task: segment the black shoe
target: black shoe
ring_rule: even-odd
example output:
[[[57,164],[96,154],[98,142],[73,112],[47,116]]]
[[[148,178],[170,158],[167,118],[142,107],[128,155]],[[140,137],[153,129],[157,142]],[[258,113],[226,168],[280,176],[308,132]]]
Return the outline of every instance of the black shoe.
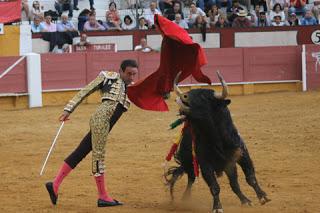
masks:
[[[92,5],[90,8],[91,11],[94,11],[95,9]]]
[[[59,196],[55,194],[53,187],[53,183],[51,182],[47,182],[45,185],[48,192],[50,196],[51,201],[53,205],[56,205],[58,197]]]
[[[79,9],[76,5],[73,9],[78,11]]]
[[[98,207],[109,207],[123,205],[123,203],[119,202],[120,201],[114,200],[113,202],[107,201],[100,199],[98,199],[97,204]]]

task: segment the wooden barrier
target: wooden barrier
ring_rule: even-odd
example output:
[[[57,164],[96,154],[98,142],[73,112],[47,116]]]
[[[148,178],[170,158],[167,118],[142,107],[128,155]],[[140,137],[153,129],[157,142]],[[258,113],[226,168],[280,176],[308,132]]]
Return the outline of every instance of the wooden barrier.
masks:
[[[210,77],[214,84],[219,82],[214,71],[219,70],[223,75],[230,86],[231,94],[235,95],[259,93],[277,91],[301,91],[301,46],[294,47],[290,47],[237,48],[206,49],[208,64],[202,68],[203,72]],[[83,87],[91,81],[103,70],[109,70],[118,71],[121,61],[125,59],[134,59],[138,61],[139,65],[139,72],[134,81],[144,78],[153,72],[158,68],[160,61],[160,53],[156,52],[146,53],[131,51],[122,51],[117,53],[111,52],[93,52],[58,54],[41,54],[42,82],[44,105],[61,104],[65,103],[78,89]],[[0,81],[0,96],[4,96],[5,93],[17,93],[19,94],[27,92],[26,78],[26,69],[25,60]],[[307,45],[308,89],[320,89],[320,66],[318,62],[319,72],[315,71],[316,58],[311,55],[315,52],[320,52],[319,46]],[[2,57],[0,60],[0,73],[17,60],[17,57]],[[24,104],[16,104],[17,100],[26,101],[21,98],[2,98],[1,104],[8,105],[22,106]],[[190,77],[181,83],[190,88],[198,87],[200,84]],[[90,102],[95,102],[99,100],[97,95],[87,100]],[[68,92],[60,93],[63,91],[70,91]],[[61,94],[61,98],[57,98]]]

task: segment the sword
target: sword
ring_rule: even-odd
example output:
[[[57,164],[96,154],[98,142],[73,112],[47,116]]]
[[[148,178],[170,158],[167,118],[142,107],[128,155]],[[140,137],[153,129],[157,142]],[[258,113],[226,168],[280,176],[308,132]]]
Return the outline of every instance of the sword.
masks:
[[[42,176],[44,169],[51,153],[54,147],[58,137],[64,125],[65,121],[64,120],[61,124],[59,129],[53,141],[48,153],[44,162],[42,168],[40,172],[40,176]]]

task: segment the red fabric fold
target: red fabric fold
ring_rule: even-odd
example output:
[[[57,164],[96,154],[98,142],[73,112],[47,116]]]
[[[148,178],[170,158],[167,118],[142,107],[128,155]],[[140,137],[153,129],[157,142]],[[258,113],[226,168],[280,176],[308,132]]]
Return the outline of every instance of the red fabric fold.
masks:
[[[163,37],[161,48],[160,65],[158,69],[144,79],[129,87],[128,88],[128,96],[133,103],[139,107],[146,110],[161,111],[168,111],[168,107],[163,98],[163,95],[173,90],[173,82],[178,72],[182,71],[179,82],[192,75],[198,82],[206,83],[210,84],[211,82],[209,78],[201,72],[201,67],[208,62],[204,52],[198,43],[194,43],[187,32],[176,24],[169,20],[161,16],[155,15],[155,22]]]
[[[0,23],[8,23],[16,21],[21,19],[21,0],[4,0],[2,1],[0,0]]]

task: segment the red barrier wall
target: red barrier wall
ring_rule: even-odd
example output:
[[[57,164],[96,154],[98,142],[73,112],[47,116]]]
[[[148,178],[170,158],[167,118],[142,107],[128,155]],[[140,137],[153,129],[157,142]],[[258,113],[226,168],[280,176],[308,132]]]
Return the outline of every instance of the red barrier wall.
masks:
[[[301,80],[301,47],[276,47],[270,48],[264,47],[262,48],[244,48],[244,81],[248,82],[255,81],[272,81],[295,80]]]
[[[0,80],[0,93],[22,93],[27,92],[26,68],[26,60],[24,59],[7,74],[2,78]],[[0,57],[0,74],[1,74],[9,67],[17,61],[20,57]]]
[[[227,82],[246,82],[269,81],[301,80],[301,47],[265,47],[261,48],[230,48],[206,49],[208,64],[203,67],[203,72],[209,76],[213,82],[218,82],[215,71],[220,70]],[[72,53],[68,54],[41,54],[42,84],[43,90],[54,90],[80,88],[84,86],[96,77],[101,70],[109,70],[118,71],[121,61],[129,58],[137,60],[139,64],[139,72],[134,81],[144,78],[158,68],[160,61],[160,53],[146,53],[130,51],[123,51],[118,53],[104,52]],[[26,92],[26,86],[25,61],[24,61],[0,81],[0,93],[17,92]],[[0,71],[11,65],[19,57],[4,57],[0,59]],[[193,78],[188,78],[181,84],[193,84],[198,83]],[[310,73],[309,81],[313,75],[320,75]],[[313,63],[312,57],[308,62]]]
[[[311,55],[318,55],[319,53],[319,58],[320,56],[320,46],[318,45],[306,45],[306,59],[307,79],[307,89],[309,90],[320,89],[320,58],[317,64],[317,58],[314,56]]]
[[[47,53],[49,54],[42,54],[41,57],[42,86],[43,90],[65,89],[72,88],[80,88],[86,85],[87,81],[86,80],[87,76],[86,72],[87,70],[87,66],[86,55],[82,53],[64,54],[53,54]]]
[[[217,83],[218,81],[217,77],[216,76],[215,71],[218,70],[222,73],[224,77],[227,82],[242,82],[243,80],[244,65],[243,60],[243,48],[225,48],[221,49],[206,49],[206,53],[208,62],[208,64],[204,66],[202,70],[205,74],[209,76],[212,81]],[[196,83],[196,82],[193,78],[192,83]]]

